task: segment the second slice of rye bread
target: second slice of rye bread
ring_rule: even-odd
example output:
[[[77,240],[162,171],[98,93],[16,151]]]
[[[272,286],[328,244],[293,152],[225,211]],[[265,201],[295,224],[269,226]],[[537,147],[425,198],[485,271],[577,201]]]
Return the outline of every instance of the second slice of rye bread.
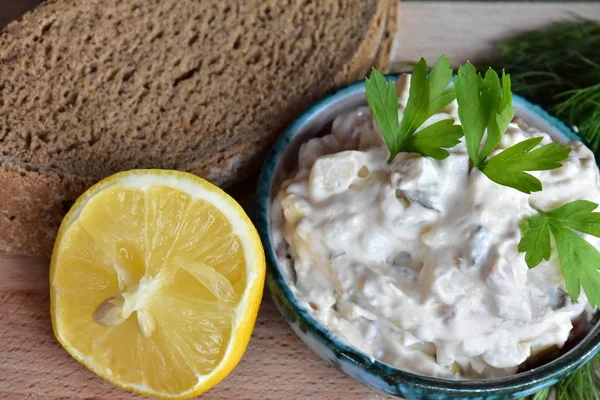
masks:
[[[0,35],[0,251],[49,256],[60,221],[72,203],[89,185],[115,172],[136,168],[162,168],[189,171],[223,186],[233,184],[259,168],[267,150],[279,133],[304,109],[334,88],[364,77],[374,60],[385,32],[390,11],[396,19],[391,0],[226,0],[56,0],[47,2],[6,27]],[[385,70],[390,47],[388,31],[382,65],[377,66]]]

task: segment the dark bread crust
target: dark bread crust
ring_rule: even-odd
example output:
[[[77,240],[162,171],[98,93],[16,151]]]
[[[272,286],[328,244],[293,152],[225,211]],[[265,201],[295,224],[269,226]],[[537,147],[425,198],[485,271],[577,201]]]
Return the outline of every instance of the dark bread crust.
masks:
[[[71,202],[64,199],[74,199],[93,183],[93,181],[71,176],[60,177],[52,173],[42,173],[35,171],[29,171],[15,164],[4,163],[0,175],[0,202],[2,206],[1,213],[7,215],[9,219],[17,219],[21,221],[46,223],[55,224],[59,223],[70,206]]]
[[[390,0],[389,4],[389,8],[386,28],[374,62],[375,67],[383,73],[391,73],[391,56],[395,42],[396,34],[398,27],[398,16],[399,0]]]
[[[335,81],[335,85],[339,86],[362,79],[368,74],[370,68],[374,65],[374,61],[379,50],[386,32],[390,10],[390,5],[397,0],[382,0],[377,2],[377,7],[374,14],[371,18],[372,22],[368,30],[364,34],[362,42],[350,60],[347,61],[337,75]]]
[[[206,0],[200,1],[180,0],[51,0],[6,27],[0,35],[0,168],[0,249],[10,252],[49,256],[57,227],[70,203],[94,182],[117,171],[135,168],[169,168],[192,172],[225,187],[258,170],[273,139],[305,108],[334,88],[362,78],[371,66],[386,26],[389,0],[350,0],[315,2],[296,0]]]
[[[0,251],[12,254],[22,254],[46,257],[50,257],[53,247],[59,225],[55,224],[46,224],[38,222],[26,221],[16,219],[12,219],[7,215],[3,213],[0,216],[0,230],[2,239],[0,241]]]
[[[2,171],[0,175],[0,203],[2,207],[0,211],[0,251],[12,253],[47,256],[51,254],[55,236],[63,216],[72,205],[72,201],[67,199],[74,199],[88,187],[92,185],[93,181],[71,176],[60,177],[52,173],[42,173],[35,171],[29,171],[13,163],[4,162],[0,167]]]

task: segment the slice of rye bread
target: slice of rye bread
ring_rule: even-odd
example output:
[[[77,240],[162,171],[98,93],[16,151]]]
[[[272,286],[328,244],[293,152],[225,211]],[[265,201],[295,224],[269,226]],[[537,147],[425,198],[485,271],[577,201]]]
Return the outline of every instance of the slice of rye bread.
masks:
[[[396,33],[398,28],[398,21],[399,13],[398,15],[399,0],[390,0],[389,4],[387,22],[383,37],[374,61],[374,66],[383,73],[390,73],[392,65],[391,58],[393,49],[395,44],[395,40],[397,37]]]
[[[362,78],[373,63],[386,28],[390,0],[341,0],[337,1],[261,0],[194,1],[190,0],[51,0],[6,27],[0,35],[0,250],[49,257],[60,221],[74,200],[94,182],[117,171],[138,168],[165,168],[189,171],[223,186],[232,184],[258,169],[272,141],[301,111],[334,88]]]

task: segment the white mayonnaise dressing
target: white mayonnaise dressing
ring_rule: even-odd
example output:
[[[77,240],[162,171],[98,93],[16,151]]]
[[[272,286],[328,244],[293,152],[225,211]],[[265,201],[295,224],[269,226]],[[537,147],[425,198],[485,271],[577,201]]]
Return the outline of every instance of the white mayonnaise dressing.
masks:
[[[528,195],[493,182],[478,170],[468,171],[469,162],[464,142],[451,149],[449,157],[441,161],[409,153],[400,153],[391,164],[386,163],[389,153],[367,107],[337,117],[330,135],[308,141],[300,148],[298,169],[280,188],[272,207],[273,235],[279,258],[294,290],[319,321],[355,347],[374,358],[396,367],[426,375],[464,379],[502,376],[516,373],[519,365],[544,350],[565,345],[576,318],[590,320],[591,310],[583,293],[575,305],[568,298],[555,250],[550,260],[530,270],[516,247],[520,239],[519,222],[535,213],[532,204],[541,209],[550,209],[579,198],[600,203],[599,172],[592,153],[581,143],[569,143],[571,154],[561,169],[531,173],[542,181],[544,191]],[[552,142],[548,135],[517,121],[511,124],[494,154],[527,138],[543,136],[542,145]],[[448,118],[458,121],[457,104],[453,102],[424,125]],[[409,76],[400,78],[400,119],[408,96]],[[600,248],[600,239],[585,235],[585,239]]]

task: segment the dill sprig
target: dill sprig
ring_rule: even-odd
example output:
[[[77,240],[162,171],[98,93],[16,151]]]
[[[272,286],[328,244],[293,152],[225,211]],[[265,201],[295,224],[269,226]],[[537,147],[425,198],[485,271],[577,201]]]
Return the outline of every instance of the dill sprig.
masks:
[[[499,55],[494,59],[481,64],[484,66],[491,65],[498,71],[504,69],[511,74],[512,86],[513,91],[548,109],[569,124],[576,127],[580,135],[593,150],[597,151],[600,144],[600,22],[577,17],[570,20],[556,23],[544,29],[523,32],[499,44]]]
[[[600,400],[600,355],[598,355],[574,373],[566,378],[562,381],[550,388],[545,389],[528,398],[530,400]]]
[[[553,111],[560,117],[577,127],[579,133],[592,148],[597,152],[600,141],[600,83],[584,88],[574,89],[561,93],[556,98],[562,100],[553,107]],[[600,65],[597,65],[598,70],[600,71]]]

